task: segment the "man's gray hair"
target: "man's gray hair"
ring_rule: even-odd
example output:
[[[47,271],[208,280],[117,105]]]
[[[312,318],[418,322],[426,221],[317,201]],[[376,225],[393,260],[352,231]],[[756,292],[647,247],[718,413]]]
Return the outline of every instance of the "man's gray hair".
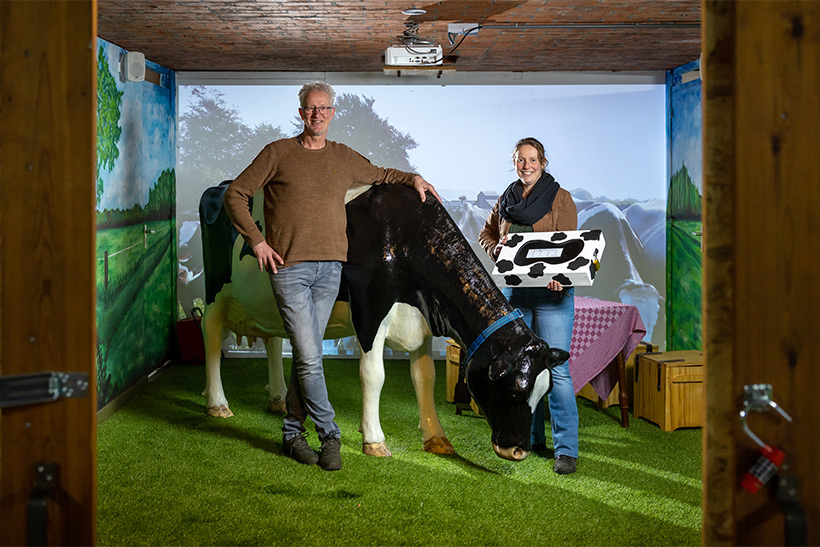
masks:
[[[319,81],[315,81],[303,85],[298,94],[300,106],[304,108],[307,95],[312,92],[319,91],[328,94],[330,98],[330,106],[334,106],[336,94],[332,86],[331,86],[325,82]]]

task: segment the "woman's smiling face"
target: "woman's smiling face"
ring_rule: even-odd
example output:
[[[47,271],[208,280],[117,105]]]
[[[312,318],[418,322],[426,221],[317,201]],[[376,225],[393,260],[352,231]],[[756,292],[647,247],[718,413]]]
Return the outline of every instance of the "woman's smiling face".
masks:
[[[527,144],[519,146],[514,158],[514,162],[517,174],[525,187],[533,185],[540,177],[545,164],[539,160],[536,148]]]

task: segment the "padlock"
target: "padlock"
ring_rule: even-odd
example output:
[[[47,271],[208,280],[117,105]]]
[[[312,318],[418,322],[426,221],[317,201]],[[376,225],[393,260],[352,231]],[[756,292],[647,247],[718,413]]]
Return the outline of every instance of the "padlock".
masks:
[[[741,486],[748,491],[753,494],[757,493],[777,472],[784,460],[785,456],[783,451],[777,448],[772,447],[766,444],[760,447],[761,454],[748,472],[743,477],[741,481]]]

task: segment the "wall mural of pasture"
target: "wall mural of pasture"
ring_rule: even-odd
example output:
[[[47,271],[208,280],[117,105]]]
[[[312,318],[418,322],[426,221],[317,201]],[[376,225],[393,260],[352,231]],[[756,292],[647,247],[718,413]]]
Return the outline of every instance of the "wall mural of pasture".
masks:
[[[699,62],[695,61],[669,72],[667,79],[669,110],[670,173],[666,224],[667,254],[667,315],[670,319],[667,323],[667,350],[702,349],[702,255],[701,251],[703,186],[702,175],[702,115],[701,82],[699,78],[683,81],[682,76],[699,70]]]
[[[124,81],[119,72],[120,58],[126,51],[101,39],[97,43],[98,64],[97,219],[97,371],[98,409],[102,407],[133,384],[163,364],[175,347],[173,336],[176,319],[176,238],[175,221],[176,184],[175,85],[173,71],[147,61],[147,68],[160,83]]]

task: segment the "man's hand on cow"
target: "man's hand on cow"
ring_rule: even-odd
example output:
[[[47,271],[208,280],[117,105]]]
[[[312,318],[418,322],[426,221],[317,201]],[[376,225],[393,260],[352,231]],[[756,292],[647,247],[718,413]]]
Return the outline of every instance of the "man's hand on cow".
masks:
[[[553,280],[547,284],[547,288],[554,291],[559,291],[563,290],[563,287],[561,283],[557,281]]]
[[[426,199],[425,191],[428,191],[436,197],[441,204],[442,201],[440,197],[434,187],[421,176],[416,174],[413,180],[413,186],[418,192],[423,203]]]
[[[277,261],[280,266],[284,264],[283,260],[265,240],[253,246],[253,252],[257,258],[260,271],[267,271],[274,274],[277,273]]]

